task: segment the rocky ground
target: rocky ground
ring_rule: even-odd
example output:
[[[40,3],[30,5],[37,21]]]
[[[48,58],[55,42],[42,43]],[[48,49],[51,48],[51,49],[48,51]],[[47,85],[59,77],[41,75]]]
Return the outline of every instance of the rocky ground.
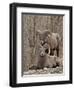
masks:
[[[35,70],[30,70],[26,72],[24,72],[24,75],[30,75],[43,74],[59,74],[63,73],[63,67],[58,67],[54,68],[47,68]]]

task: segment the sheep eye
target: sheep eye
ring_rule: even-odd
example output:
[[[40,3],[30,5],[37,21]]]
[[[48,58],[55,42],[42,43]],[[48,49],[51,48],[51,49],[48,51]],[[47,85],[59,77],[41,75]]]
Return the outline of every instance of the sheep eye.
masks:
[[[48,55],[49,50],[47,49],[46,48],[45,53],[47,53]]]

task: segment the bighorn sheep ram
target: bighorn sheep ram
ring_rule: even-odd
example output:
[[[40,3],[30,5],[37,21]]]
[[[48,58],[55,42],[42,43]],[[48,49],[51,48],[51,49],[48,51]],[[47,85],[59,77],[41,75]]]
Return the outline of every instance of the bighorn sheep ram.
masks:
[[[41,45],[45,45],[43,44],[48,43],[50,47],[50,55],[54,55],[54,51],[56,51],[58,58],[59,56],[59,44],[61,39],[58,33],[51,33],[51,32],[47,30],[43,31],[37,30],[37,36],[38,42],[36,43],[41,43]]]

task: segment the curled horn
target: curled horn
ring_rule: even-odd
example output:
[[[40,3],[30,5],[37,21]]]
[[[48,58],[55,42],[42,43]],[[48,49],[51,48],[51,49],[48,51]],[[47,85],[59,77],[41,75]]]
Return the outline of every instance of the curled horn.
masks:
[[[51,32],[47,30],[42,31],[38,30],[36,31],[36,35],[43,35],[48,36],[46,35],[51,34]]]
[[[42,31],[38,30],[36,31],[36,35],[41,34],[41,32]]]
[[[43,31],[46,33],[43,33],[47,36],[49,34],[51,34],[51,32],[47,30]]]

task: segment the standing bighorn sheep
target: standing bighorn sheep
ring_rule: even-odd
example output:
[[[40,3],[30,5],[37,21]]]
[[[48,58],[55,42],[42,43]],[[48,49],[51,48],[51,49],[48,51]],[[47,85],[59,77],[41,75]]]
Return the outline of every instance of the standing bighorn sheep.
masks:
[[[43,44],[48,43],[50,46],[50,55],[54,55],[54,51],[56,51],[58,58],[59,56],[59,49],[60,37],[58,33],[51,33],[51,32],[47,30],[43,31],[37,30],[37,36],[38,42],[36,43],[41,43],[41,45],[45,45]]]

